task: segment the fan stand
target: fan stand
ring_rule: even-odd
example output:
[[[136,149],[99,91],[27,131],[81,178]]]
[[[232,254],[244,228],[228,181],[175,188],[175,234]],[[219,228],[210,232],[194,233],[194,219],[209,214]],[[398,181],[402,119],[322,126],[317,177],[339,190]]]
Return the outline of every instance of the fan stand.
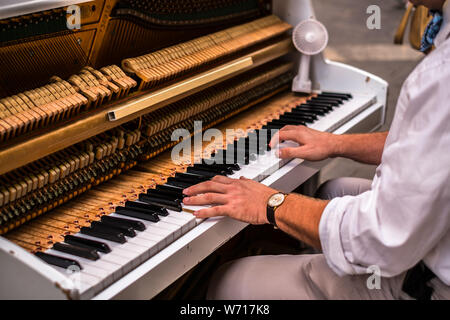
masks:
[[[302,54],[301,56],[300,63],[298,68],[298,72],[297,76],[293,79],[292,86],[292,91],[297,92],[307,93],[311,93],[312,89],[312,83],[309,77],[309,73],[311,56],[309,55]]]

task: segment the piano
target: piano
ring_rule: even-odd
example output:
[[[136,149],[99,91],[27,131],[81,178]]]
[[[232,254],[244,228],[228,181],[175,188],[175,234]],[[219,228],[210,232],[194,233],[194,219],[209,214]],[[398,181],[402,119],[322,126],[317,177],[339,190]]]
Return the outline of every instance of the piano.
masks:
[[[290,86],[300,59],[288,36],[296,24],[315,15],[310,0],[136,0],[56,1],[7,0],[0,4],[0,266],[0,299],[151,299],[245,228],[247,224],[224,217],[197,220],[191,213],[199,208],[181,204],[183,188],[220,174],[235,177],[244,176],[285,192],[290,192],[306,182],[324,167],[329,161],[309,162],[301,159],[279,160],[267,145],[273,131],[289,124],[302,124],[315,129],[339,134],[377,130],[385,121],[387,83],[377,76],[347,65],[327,60],[321,54],[311,57],[312,94],[302,95],[291,93]],[[233,135],[214,141],[200,141],[203,148],[181,156],[171,151],[182,142],[176,131],[200,135],[212,127],[225,134],[227,129],[234,129]],[[68,21],[78,20],[81,25],[69,28]],[[211,164],[209,157],[230,161]],[[256,148],[250,150],[248,141],[256,141]],[[241,158],[235,150],[243,150]],[[293,144],[288,140],[280,146]]]

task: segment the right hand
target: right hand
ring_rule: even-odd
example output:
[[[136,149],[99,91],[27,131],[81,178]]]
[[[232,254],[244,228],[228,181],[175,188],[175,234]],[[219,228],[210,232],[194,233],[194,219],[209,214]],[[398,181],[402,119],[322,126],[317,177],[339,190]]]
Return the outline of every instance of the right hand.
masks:
[[[299,158],[311,161],[319,161],[337,155],[337,137],[339,136],[330,133],[318,131],[301,125],[298,126],[288,125],[279,130],[272,138],[270,143],[270,147],[273,148],[277,145],[279,141],[290,140],[297,142],[300,146],[291,148],[279,148],[277,156],[280,158]]]

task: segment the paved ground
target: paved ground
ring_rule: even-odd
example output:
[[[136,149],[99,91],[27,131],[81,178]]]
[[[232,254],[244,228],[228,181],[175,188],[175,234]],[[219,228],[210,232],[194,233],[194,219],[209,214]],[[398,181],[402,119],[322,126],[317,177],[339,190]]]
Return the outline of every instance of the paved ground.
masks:
[[[389,82],[388,108],[386,125],[381,130],[387,130],[391,122],[402,83],[415,66],[419,62],[423,55],[419,52],[410,48],[407,42],[407,35],[405,36],[406,44],[401,46],[393,45],[393,37],[404,11],[404,7],[398,6],[401,1],[393,0],[312,0],[316,13],[317,18],[327,26],[330,37],[329,45],[325,52],[325,56],[330,59],[340,61],[354,66],[379,76]],[[337,159],[321,175],[320,181],[339,176],[353,176],[373,178],[375,167],[359,164],[349,160]],[[366,10],[369,5],[378,5],[381,10],[381,29],[369,30],[366,26],[366,21],[368,17]]]

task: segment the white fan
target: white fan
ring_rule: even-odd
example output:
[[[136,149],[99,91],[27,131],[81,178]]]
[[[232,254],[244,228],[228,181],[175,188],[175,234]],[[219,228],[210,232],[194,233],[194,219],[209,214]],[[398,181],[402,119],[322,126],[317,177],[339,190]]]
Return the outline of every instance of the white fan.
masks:
[[[300,22],[294,29],[292,35],[293,43],[296,49],[302,54],[297,75],[294,79],[292,85],[292,91],[297,92],[310,93],[312,89],[311,86],[311,81],[309,76],[310,64],[310,59],[312,55],[318,54],[324,50],[328,42],[328,33],[324,25],[318,21],[312,18]]]

